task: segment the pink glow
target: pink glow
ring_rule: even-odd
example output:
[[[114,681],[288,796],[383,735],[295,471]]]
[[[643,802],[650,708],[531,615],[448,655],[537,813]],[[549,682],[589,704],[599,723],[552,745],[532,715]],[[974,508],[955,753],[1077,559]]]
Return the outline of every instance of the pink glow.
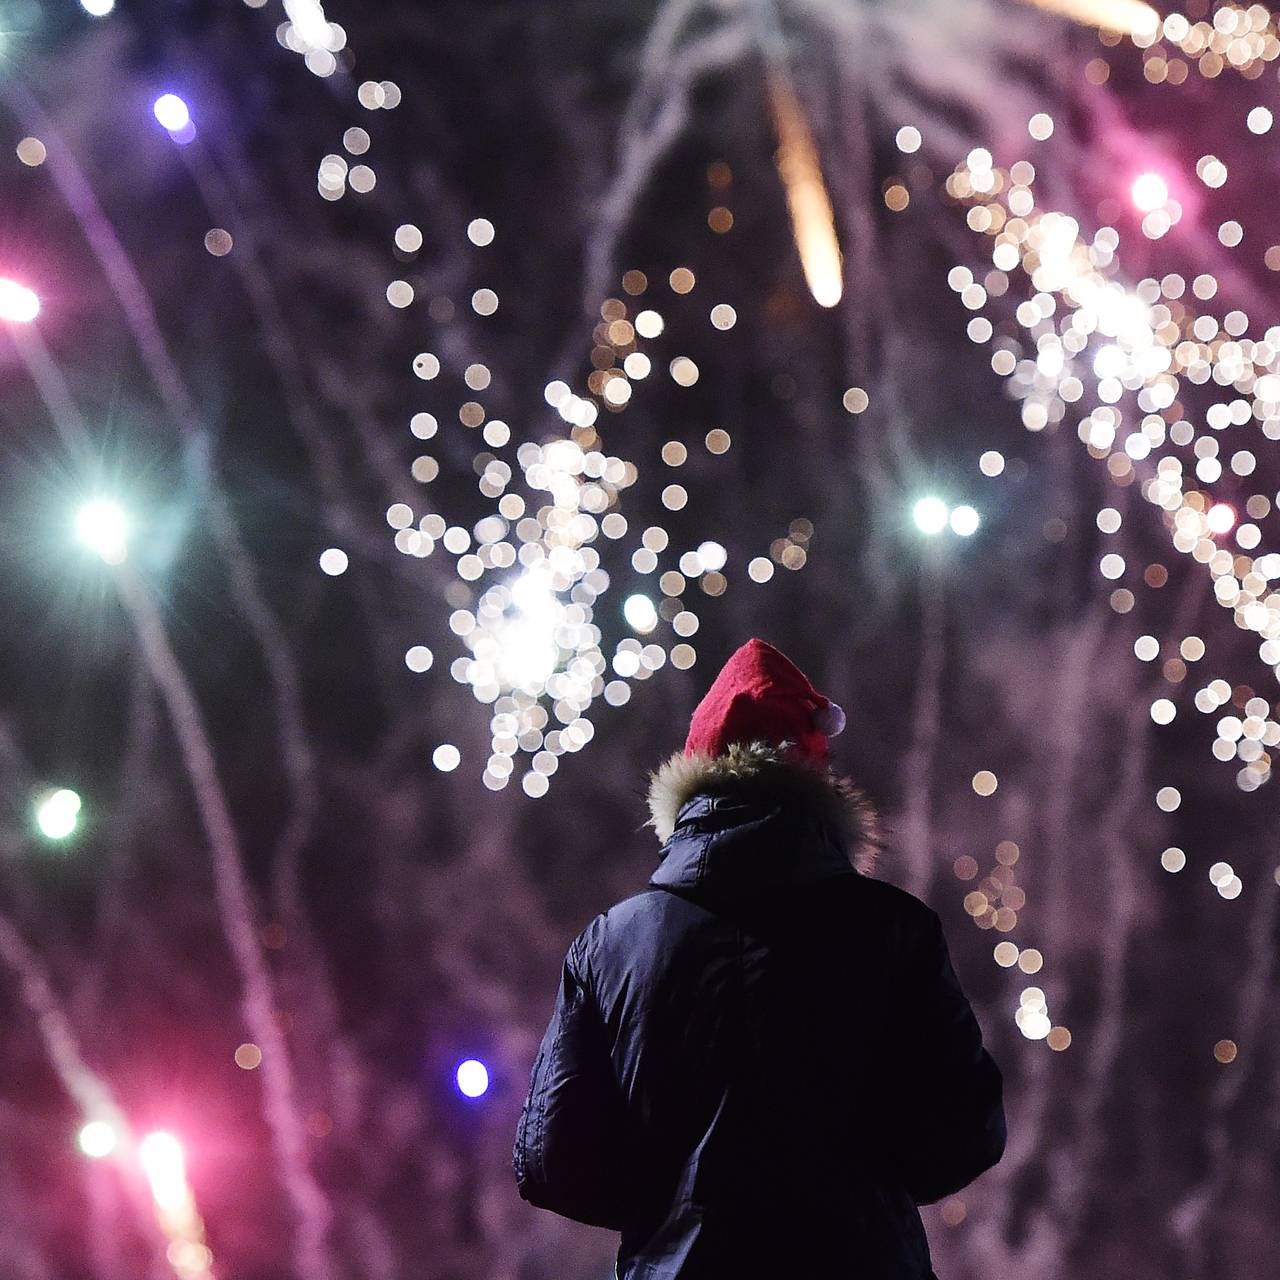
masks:
[[[153,1132],[143,1139],[139,1148],[139,1156],[156,1204],[160,1209],[172,1211],[180,1209],[189,1202],[190,1194],[185,1173],[185,1162],[181,1145],[175,1136],[166,1132]]]

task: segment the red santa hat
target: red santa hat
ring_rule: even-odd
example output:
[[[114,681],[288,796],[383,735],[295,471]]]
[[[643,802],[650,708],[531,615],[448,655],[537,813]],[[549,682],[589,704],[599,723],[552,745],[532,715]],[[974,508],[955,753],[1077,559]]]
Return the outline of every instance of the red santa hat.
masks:
[[[845,714],[837,704],[816,691],[804,674],[779,650],[757,638],[751,638],[730,657],[695,710],[684,749],[685,756],[701,753],[713,756],[723,755],[731,743],[766,742],[775,746],[788,741],[793,754],[816,763],[825,763],[828,757],[827,739],[845,728]]]

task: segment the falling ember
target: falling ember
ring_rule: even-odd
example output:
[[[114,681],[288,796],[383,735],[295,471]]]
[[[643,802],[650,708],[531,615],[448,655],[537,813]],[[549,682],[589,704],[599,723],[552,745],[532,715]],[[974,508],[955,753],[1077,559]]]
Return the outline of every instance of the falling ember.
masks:
[[[177,1138],[168,1132],[152,1132],[139,1143],[138,1156],[154,1200],[158,1222],[169,1242],[166,1255],[170,1265],[180,1280],[213,1280],[212,1255],[204,1241],[204,1225],[197,1211],[193,1195],[186,1176],[183,1150]]]
[[[778,139],[776,162],[785,189],[797,247],[810,291],[820,306],[833,307],[839,302],[843,291],[842,258],[836,233],[832,206],[824,181],[812,131],[790,81],[775,70],[768,77],[769,99]]]
[[[181,1212],[191,1200],[185,1174],[185,1165],[181,1146],[173,1135],[163,1132],[154,1132],[143,1139],[140,1145],[139,1156],[157,1207],[166,1212]]]
[[[1026,4],[1100,30],[1135,37],[1154,37],[1159,29],[1160,17],[1156,10],[1141,0],[1021,0]]]

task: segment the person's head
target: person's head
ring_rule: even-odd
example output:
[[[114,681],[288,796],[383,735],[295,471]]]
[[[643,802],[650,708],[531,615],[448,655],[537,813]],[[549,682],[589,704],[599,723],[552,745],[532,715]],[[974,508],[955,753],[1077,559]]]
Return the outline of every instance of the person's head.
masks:
[[[784,750],[793,758],[820,765],[828,761],[828,739],[844,729],[844,711],[830,699],[819,693],[797,666],[776,648],[757,638],[751,638],[730,657],[694,711],[684,749],[684,755],[723,756],[732,744],[762,743]]]
[[[699,792],[733,790],[770,798],[783,805],[802,805],[824,815],[860,870],[871,869],[879,842],[875,812],[860,787],[829,769],[828,739],[843,730],[846,716],[839,706],[815,689],[802,672],[778,649],[753,637],[730,657],[693,713],[685,745],[649,776],[650,823],[663,844],[673,835],[681,808]]]

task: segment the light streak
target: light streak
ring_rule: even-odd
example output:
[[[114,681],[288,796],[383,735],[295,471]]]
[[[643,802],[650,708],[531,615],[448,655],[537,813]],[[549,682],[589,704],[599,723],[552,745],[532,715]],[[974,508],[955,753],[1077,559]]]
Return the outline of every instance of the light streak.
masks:
[[[789,78],[775,69],[768,74],[767,91],[778,143],[775,160],[785,190],[795,241],[809,289],[820,306],[831,308],[839,302],[843,292],[843,266],[831,202],[824,179],[813,133]]]
[[[1122,35],[1153,38],[1160,28],[1160,15],[1153,7],[1139,0],[1021,0],[1026,4],[1068,19],[1079,24]]]

